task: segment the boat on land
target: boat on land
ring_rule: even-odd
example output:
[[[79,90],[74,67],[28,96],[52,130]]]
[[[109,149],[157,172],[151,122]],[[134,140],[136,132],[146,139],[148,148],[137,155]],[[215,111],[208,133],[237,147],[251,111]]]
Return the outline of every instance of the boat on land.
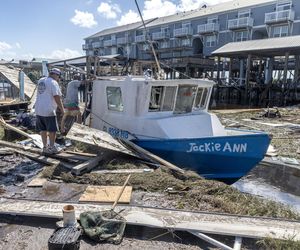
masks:
[[[147,77],[141,77],[127,76],[93,81],[91,117],[91,126],[109,133],[114,137],[128,140],[170,162],[179,167],[195,171],[205,178],[221,180],[227,183],[232,183],[244,176],[263,159],[270,142],[270,137],[266,132],[224,128],[217,116],[208,112],[208,108],[214,82],[202,79],[157,80]]]

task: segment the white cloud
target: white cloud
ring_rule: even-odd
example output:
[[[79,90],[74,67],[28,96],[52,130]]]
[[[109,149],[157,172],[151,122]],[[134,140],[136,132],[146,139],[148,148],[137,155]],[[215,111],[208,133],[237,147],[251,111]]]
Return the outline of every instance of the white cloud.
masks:
[[[203,6],[204,4],[209,5],[213,5],[224,2],[233,1],[231,0],[209,0],[205,1],[193,0],[180,0],[178,4],[174,4],[172,0],[146,0],[144,3],[144,10],[143,8],[142,13],[144,20],[148,19],[170,15],[180,12],[194,10]],[[122,25],[135,22],[136,21],[140,21],[140,18],[137,12],[130,10],[121,16],[119,21],[117,21],[117,25]]]
[[[0,53],[3,53],[12,48],[13,47],[9,44],[5,42],[1,42],[0,40]]]
[[[173,14],[177,12],[178,8],[173,2],[165,0],[146,0],[144,4],[144,10],[142,11],[143,15],[144,18],[147,19],[158,17],[160,17]]]
[[[97,23],[94,18],[94,15],[92,13],[80,11],[76,9],[75,12],[75,16],[70,19],[70,21],[74,24],[80,26],[78,27],[91,28],[96,25],[97,25]]]
[[[16,42],[15,44],[16,48],[21,49],[21,46],[19,42]]]
[[[110,19],[116,19],[119,12],[120,14],[121,12],[121,10],[118,4],[113,4],[113,3],[109,1],[110,2],[100,2],[102,3],[98,6],[97,11],[105,17],[105,18]]]
[[[72,50],[68,48],[67,48],[63,50],[55,50],[50,53],[50,55],[46,56],[41,56],[44,57],[52,59],[66,59],[70,58],[79,57],[84,55],[76,50]]]
[[[118,22],[117,20],[117,25],[124,25],[130,23],[132,23],[136,22],[141,21],[140,16],[135,12],[131,10],[129,10],[125,15],[121,16],[120,20]]]

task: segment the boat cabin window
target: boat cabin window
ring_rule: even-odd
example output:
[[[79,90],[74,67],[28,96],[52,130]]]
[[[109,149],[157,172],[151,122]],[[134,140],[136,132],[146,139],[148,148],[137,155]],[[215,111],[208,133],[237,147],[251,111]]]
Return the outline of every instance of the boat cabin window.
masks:
[[[180,86],[178,87],[178,91],[176,99],[175,109],[174,112],[177,113],[188,113],[192,111],[192,109],[193,105],[197,90],[197,86],[191,86],[183,85],[185,86]]]
[[[149,106],[149,110],[150,112],[161,111],[173,111],[174,104],[176,91],[176,87],[174,86],[153,86],[151,90],[151,94]]]
[[[195,103],[195,108],[198,109],[205,109],[208,95],[208,88],[201,88],[199,87],[197,91],[197,93]]]
[[[107,99],[108,109],[114,111],[123,112],[124,107],[123,104],[122,99],[122,95],[121,88],[119,87],[107,87],[106,89]]]

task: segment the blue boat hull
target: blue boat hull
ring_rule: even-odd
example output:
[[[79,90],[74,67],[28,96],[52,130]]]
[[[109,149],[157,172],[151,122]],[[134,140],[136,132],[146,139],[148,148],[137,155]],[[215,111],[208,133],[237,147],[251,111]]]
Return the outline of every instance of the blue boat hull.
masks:
[[[221,180],[227,183],[232,183],[244,176],[263,159],[269,145],[270,139],[268,135],[264,133],[255,133],[253,134],[237,135],[231,136],[190,139],[177,139],[155,140],[134,140],[133,142],[139,146],[155,154],[179,167],[196,171],[198,173],[205,178]]]

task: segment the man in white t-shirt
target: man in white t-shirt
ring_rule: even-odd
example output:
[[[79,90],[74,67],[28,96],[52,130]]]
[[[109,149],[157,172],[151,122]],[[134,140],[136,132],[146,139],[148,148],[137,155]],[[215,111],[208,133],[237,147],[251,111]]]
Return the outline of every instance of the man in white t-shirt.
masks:
[[[64,115],[64,110],[61,98],[62,94],[58,84],[59,78],[61,74],[60,70],[56,68],[52,68],[49,73],[49,77],[45,77],[41,78],[38,82],[37,94],[35,106],[35,112],[37,117],[36,124],[36,128],[40,133],[42,138],[44,149],[43,147],[43,152],[53,154],[59,152],[55,146],[56,133],[59,129],[57,122],[56,113],[57,106]],[[47,138],[49,135],[49,147],[47,144]]]

